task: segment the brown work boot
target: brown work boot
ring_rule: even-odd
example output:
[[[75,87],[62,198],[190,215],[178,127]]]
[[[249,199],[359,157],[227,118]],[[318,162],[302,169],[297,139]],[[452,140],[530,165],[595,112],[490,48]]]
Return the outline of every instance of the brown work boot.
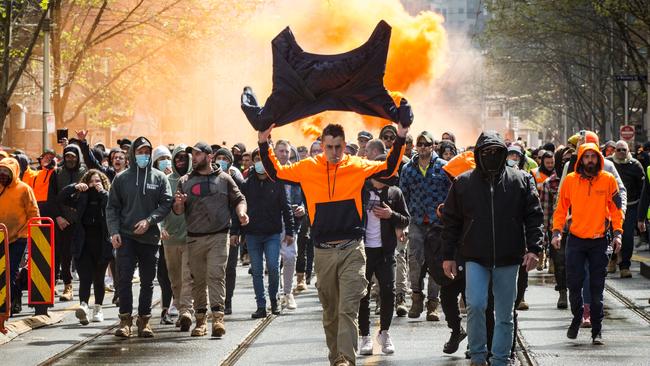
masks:
[[[115,333],[115,336],[127,338],[131,336],[132,316],[131,314],[119,314],[120,323],[118,328]]]
[[[149,338],[155,337],[152,329],[149,323],[151,316],[152,315],[139,315],[136,321],[136,323],[138,330],[138,337]]]
[[[632,278],[632,274],[630,270],[628,269],[621,269],[620,272],[620,278]]]
[[[437,309],[439,302],[436,300],[428,300],[426,305],[427,311],[426,320],[429,321],[439,321],[440,319],[440,315]]]
[[[411,295],[412,300],[412,304],[408,314],[409,319],[410,318],[419,318],[422,312],[423,312],[424,304],[424,297],[423,293],[419,292],[413,292]]]
[[[59,298],[60,301],[72,301],[73,299],[73,291],[72,284],[66,284],[63,292]]]
[[[212,313],[212,337],[222,337],[226,332],[224,321],[224,313],[220,311],[217,311]]]
[[[180,331],[185,332],[189,331],[192,324],[192,321],[191,316],[189,312],[184,312],[182,313],[181,313],[177,322],[179,324],[176,326],[180,327]]]
[[[610,261],[608,263],[607,269],[607,273],[615,273],[616,271],[617,262],[616,259],[610,259]]]
[[[305,278],[305,274],[303,273],[297,273],[297,283],[293,293],[297,294],[305,291],[308,289],[306,283]]]
[[[351,365],[350,361],[345,358],[341,353],[334,362],[334,366],[349,366]]]
[[[206,313],[196,313],[195,315],[196,319],[196,323],[195,328],[191,331],[191,336],[196,337],[205,336],[207,333],[207,317]]]

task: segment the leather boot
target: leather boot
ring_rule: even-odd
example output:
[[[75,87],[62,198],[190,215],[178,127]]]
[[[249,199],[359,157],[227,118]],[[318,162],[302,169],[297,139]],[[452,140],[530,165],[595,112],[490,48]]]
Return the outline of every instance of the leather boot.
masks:
[[[396,313],[398,317],[403,317],[407,315],[408,310],[407,308],[405,299],[404,294],[397,294],[396,297],[396,301],[395,305]]]
[[[195,337],[204,336],[207,334],[207,317],[206,313],[196,313],[195,318],[196,316],[196,323],[195,328],[191,331],[191,336]]]
[[[437,309],[439,304],[437,300],[428,300],[426,305],[427,311],[426,320],[429,321],[439,321],[440,319],[440,315]]]
[[[412,304],[408,314],[409,319],[410,318],[419,318],[422,312],[423,312],[424,304],[424,297],[423,293],[419,292],[413,292],[411,296],[412,300]]]
[[[64,290],[59,299],[61,301],[72,301],[73,299],[73,293],[72,284],[66,284],[64,288]]]
[[[131,336],[131,327],[133,322],[132,321],[132,315],[130,314],[119,314],[120,324],[118,328],[115,333],[115,336],[127,338]]]
[[[297,283],[295,289],[294,288],[294,293],[298,294],[307,290],[307,287],[305,279],[305,274],[303,273],[297,273]]]
[[[151,315],[139,315],[137,319],[136,323],[138,330],[138,337],[149,338],[155,337],[154,336],[154,334],[149,322],[151,318]]]
[[[222,337],[226,332],[224,321],[224,313],[219,311],[212,313],[212,337]]]
[[[567,291],[568,290],[560,290],[559,298],[558,299],[557,304],[557,308],[560,309],[566,309],[568,308]]]

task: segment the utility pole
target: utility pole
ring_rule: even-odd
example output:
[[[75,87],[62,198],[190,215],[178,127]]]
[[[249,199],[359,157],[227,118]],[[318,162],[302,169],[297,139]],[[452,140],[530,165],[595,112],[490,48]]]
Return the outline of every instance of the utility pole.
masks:
[[[50,11],[48,8],[43,27],[44,34],[43,57],[43,119],[42,123],[43,125],[42,138],[43,150],[50,148],[48,129],[48,121],[52,118],[50,98],[51,93],[50,74],[50,36],[51,24]]]
[[[610,83],[610,98],[609,96],[610,115],[609,122],[605,130],[605,140],[612,140],[614,121],[615,116],[614,109],[614,50],[613,41],[614,43],[613,28],[613,23],[610,19]]]

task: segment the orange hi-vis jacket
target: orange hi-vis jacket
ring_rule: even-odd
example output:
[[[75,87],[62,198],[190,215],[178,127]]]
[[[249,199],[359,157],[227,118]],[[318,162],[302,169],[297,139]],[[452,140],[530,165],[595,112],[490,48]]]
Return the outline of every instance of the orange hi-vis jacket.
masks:
[[[383,177],[388,177],[393,175],[397,172],[405,150],[404,145],[405,139],[398,136],[385,161],[370,161],[364,158],[344,154],[340,162],[334,164],[330,164],[323,153],[300,161],[296,163],[284,166],[279,163],[271,147],[266,143],[259,144],[260,154],[267,173],[271,179],[279,179],[300,184],[306,199],[308,212],[310,217],[312,238],[316,244],[342,240],[362,238],[363,232],[362,219],[363,215],[362,200],[362,189],[366,180],[372,176]]]
[[[23,177],[23,181],[29,185],[33,189],[35,197],[38,202],[46,202],[48,199],[48,191],[50,184],[50,180],[54,175],[56,169],[43,168],[35,171],[28,169]]]
[[[0,223],[6,224],[8,231],[8,239],[10,244],[20,238],[27,238],[28,232],[28,221],[34,217],[39,217],[39,209],[32,190],[28,185],[19,179],[20,171],[19,163],[14,158],[5,158],[0,163],[0,167],[6,168],[10,170],[12,174],[12,179],[9,185],[5,187],[0,186]]]
[[[578,153],[575,170],[567,176],[560,188],[556,211],[553,216],[553,231],[562,231],[567,217],[567,213],[570,207],[572,216],[570,228],[570,233],[578,238],[587,239],[602,238],[611,224],[613,230],[622,233],[624,217],[622,209],[622,203],[616,180],[613,175],[603,170],[604,158],[600,153],[598,146],[592,143],[581,144]],[[596,152],[599,157],[599,166],[598,173],[593,177],[587,177],[583,175],[582,157],[585,152],[590,150]]]
[[[470,170],[475,169],[476,165],[474,158],[474,151],[466,151],[452,158],[448,163],[444,165],[442,169],[453,179],[465,172]]]

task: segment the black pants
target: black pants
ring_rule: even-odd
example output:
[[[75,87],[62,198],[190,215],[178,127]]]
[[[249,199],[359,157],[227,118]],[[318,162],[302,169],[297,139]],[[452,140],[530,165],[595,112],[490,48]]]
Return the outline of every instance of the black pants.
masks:
[[[314,250],[314,246],[310,236],[310,228],[308,216],[305,216],[298,235],[298,247],[296,267],[296,273],[305,273],[307,278],[310,278],[313,270]]]
[[[104,283],[104,277],[108,263],[103,257],[102,248],[103,242],[101,226],[84,226],[85,236],[83,249],[80,256],[76,261],[76,266],[79,276],[79,301],[88,304],[90,295],[91,285],[94,287],[95,304],[99,305],[103,304],[105,292]]]
[[[60,230],[59,226],[55,222],[55,279],[61,278],[66,285],[71,284],[72,280],[71,268],[72,262],[72,242],[74,231],[74,224],[69,226],[64,230]]]
[[[157,270],[157,277],[159,285],[161,289],[161,296],[162,300],[161,307],[163,309],[169,309],[172,299],[173,294],[166,264],[163,245],[160,244],[158,254],[159,254]]]
[[[589,285],[591,296],[590,312],[592,327],[592,337],[600,334],[602,326],[602,320],[604,316],[603,307],[603,296],[605,284],[606,270],[609,258],[606,253],[608,245],[606,238],[592,239],[583,239],[570,235],[567,242],[566,254],[567,274],[567,282],[569,293],[569,299],[574,323],[580,323],[583,315],[583,297],[582,293],[585,274],[585,263],[588,263],[589,277]]]
[[[448,327],[454,331],[459,331],[461,327],[461,317],[458,305],[458,297],[460,294],[465,302],[465,281],[464,277],[459,278],[447,285],[440,287],[440,299],[442,308]],[[489,317],[485,318],[489,320]]]
[[[236,269],[239,256],[240,246],[231,246],[229,251],[225,277],[226,287],[226,295],[225,302],[226,306],[231,305],[232,298],[234,294],[234,292],[236,281]]]
[[[556,250],[552,245],[550,248],[551,258],[554,264],[554,275],[556,284],[555,289],[557,291],[567,290],[566,275],[566,257],[565,252],[568,233],[564,233],[561,239],[561,245],[559,250]]]
[[[391,324],[394,308],[395,296],[394,292],[395,272],[395,262],[394,255],[384,255],[382,248],[365,248],[366,258],[366,278],[369,283],[366,296],[361,299],[359,310],[359,327],[362,336],[368,336],[370,323],[369,319],[370,313],[369,300],[373,274],[377,279],[379,287],[381,305],[380,312],[380,330],[388,330]]]
[[[119,292],[120,304],[119,308],[120,314],[132,314],[133,308],[132,278],[137,264],[139,266],[140,276],[140,288],[138,310],[138,315],[151,315],[152,298],[154,286],[153,284],[156,274],[156,268],[158,260],[158,246],[139,242],[122,234],[122,245],[117,251],[117,262],[120,280],[118,288]]]

